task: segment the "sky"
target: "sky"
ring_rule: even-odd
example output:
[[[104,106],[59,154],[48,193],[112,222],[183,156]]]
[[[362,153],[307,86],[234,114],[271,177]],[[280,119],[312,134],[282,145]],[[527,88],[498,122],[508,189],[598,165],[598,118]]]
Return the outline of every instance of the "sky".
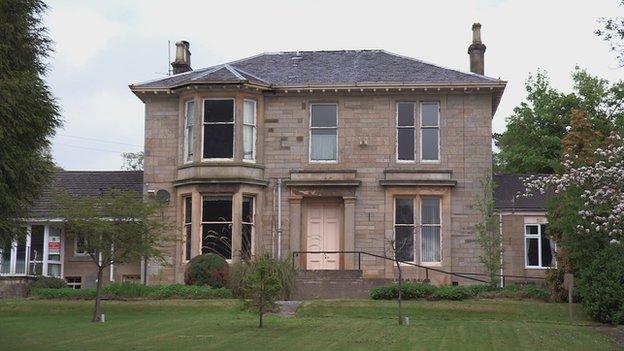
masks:
[[[471,26],[474,21],[482,23],[482,39],[487,48],[485,55],[485,75],[509,81],[502,101],[493,119],[494,133],[505,130],[505,120],[526,97],[524,84],[528,76],[540,69],[548,73],[555,88],[565,91],[572,89],[571,73],[577,65],[596,75],[613,81],[624,79],[624,69],[619,67],[615,56],[594,32],[599,26],[598,17],[624,16],[624,7],[618,7],[619,0],[570,1],[559,0],[367,1],[316,0],[312,1],[202,1],[128,0],[88,1],[49,0],[50,8],[43,20],[55,45],[47,80],[62,109],[64,124],[53,140],[53,155],[57,164],[67,170],[116,170],[122,166],[121,153],[143,150],[144,104],[127,89],[130,84],[165,76],[168,69],[168,41],[186,40],[190,42],[193,68],[197,69],[266,52],[297,50],[382,49],[462,71],[469,71],[467,48],[471,40]]]

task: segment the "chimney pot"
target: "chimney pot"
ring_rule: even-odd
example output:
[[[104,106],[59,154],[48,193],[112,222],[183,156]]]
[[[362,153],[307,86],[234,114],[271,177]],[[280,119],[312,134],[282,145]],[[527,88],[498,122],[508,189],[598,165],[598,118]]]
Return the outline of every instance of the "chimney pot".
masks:
[[[471,44],[468,49],[468,53],[470,57],[470,71],[480,75],[484,75],[484,54],[486,50],[486,46],[482,43],[481,38],[481,23],[474,23],[472,26],[472,33],[473,39]]]
[[[174,62],[171,63],[173,74],[177,74],[186,72],[192,70],[191,65],[191,60],[190,45],[188,41],[183,40],[176,43],[176,53]]]

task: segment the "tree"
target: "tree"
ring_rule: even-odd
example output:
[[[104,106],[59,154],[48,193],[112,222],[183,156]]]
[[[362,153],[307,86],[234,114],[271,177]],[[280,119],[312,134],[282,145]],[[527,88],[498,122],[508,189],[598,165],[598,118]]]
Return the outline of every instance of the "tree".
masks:
[[[259,319],[259,328],[263,328],[263,317],[266,312],[273,310],[276,306],[276,301],[282,291],[282,284],[277,268],[279,265],[277,261],[268,255],[261,255],[243,263],[246,265],[246,270],[243,285],[244,294],[249,297],[251,306],[258,313]]]
[[[397,298],[398,305],[397,314],[398,320],[398,324],[403,325],[402,295],[403,279],[401,261],[399,253],[405,248],[408,242],[407,240],[401,241],[403,242],[398,242],[394,239],[389,239],[387,248],[388,246],[389,253],[392,258],[397,270],[397,280],[398,300]]]
[[[135,171],[139,170],[143,170],[144,158],[144,151],[133,153],[134,152],[123,153],[122,155],[123,159],[122,170]]]
[[[527,100],[514,109],[513,115],[508,118],[506,131],[500,134],[494,134],[495,144],[500,150],[495,157],[495,168],[496,172],[519,173],[555,173],[560,167],[563,151],[562,142],[568,131],[571,121],[572,109],[581,109],[587,113],[587,122],[598,132],[605,136],[615,132],[621,135],[624,128],[624,82],[611,83],[607,80],[596,77],[577,67],[572,75],[574,86],[573,92],[565,94],[551,87],[548,77],[544,72],[538,72],[536,76],[530,76],[525,85],[528,94]]]
[[[479,259],[485,268],[490,279],[490,285],[494,287],[498,286],[500,276],[502,248],[502,239],[497,231],[497,224],[495,216],[494,198],[493,197],[494,185],[491,174],[487,174],[481,181],[483,191],[477,199],[475,206],[481,216],[481,221],[476,224],[475,227],[477,234],[477,240],[482,250]]]
[[[42,16],[47,7],[41,0],[5,0],[0,2],[0,83],[0,163],[0,244],[6,244],[22,233],[20,219],[26,217],[30,206],[50,179],[52,175],[54,164],[49,153],[50,139],[61,124],[58,106],[43,78],[47,68],[46,59],[51,51],[51,42],[42,23]]]
[[[620,66],[624,66],[624,17],[604,18],[604,17],[598,20],[602,24],[603,28],[596,31],[595,33],[609,44],[611,51],[615,52],[620,63]],[[620,5],[624,5],[624,0],[620,0]]]
[[[124,192],[112,189],[99,196],[72,196],[66,193],[58,195],[55,200],[55,211],[57,216],[64,218],[66,231],[68,238],[80,237],[84,245],[83,249],[94,263],[97,271],[96,297],[92,321],[96,322],[101,321],[101,310],[100,303],[103,271],[113,264],[119,264],[137,262],[143,257],[162,258],[159,248],[167,241],[163,234],[169,226],[161,220],[158,214],[162,204],[154,202],[143,202],[139,195],[134,192]]]

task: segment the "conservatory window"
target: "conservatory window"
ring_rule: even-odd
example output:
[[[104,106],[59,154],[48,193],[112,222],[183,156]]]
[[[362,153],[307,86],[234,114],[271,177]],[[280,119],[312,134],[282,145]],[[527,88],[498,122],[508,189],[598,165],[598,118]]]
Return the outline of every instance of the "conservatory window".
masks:
[[[33,225],[25,227],[28,232],[17,240],[0,248],[0,275],[39,275],[60,277],[62,274],[62,252],[61,229],[58,227],[50,225]]]
[[[551,239],[546,237],[545,234],[546,226],[543,224],[527,224],[525,227],[525,262],[527,268],[546,268],[555,267],[556,263],[554,257],[555,244]]]
[[[234,152],[234,99],[204,99],[203,124],[203,159],[232,159]]]
[[[337,133],[337,104],[310,104],[310,161],[315,162],[332,162],[337,161],[337,144],[338,140]]]

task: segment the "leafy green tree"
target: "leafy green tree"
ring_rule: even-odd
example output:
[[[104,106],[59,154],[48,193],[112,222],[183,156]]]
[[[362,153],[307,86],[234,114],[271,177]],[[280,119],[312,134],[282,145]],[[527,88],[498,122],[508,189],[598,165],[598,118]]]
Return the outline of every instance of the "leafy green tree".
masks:
[[[572,75],[574,83],[573,92],[567,94],[558,91],[551,86],[547,75],[540,71],[534,76],[530,76],[526,83],[527,99],[514,109],[514,114],[507,119],[507,128],[505,132],[493,135],[499,151],[495,157],[495,171],[510,173],[555,173],[560,166],[563,154],[563,140],[567,133],[571,122],[572,109],[581,109],[587,113],[587,121],[596,131],[606,136],[614,131],[621,135],[624,128],[624,82],[611,83],[607,80],[596,77],[577,67]]]
[[[481,248],[481,253],[478,258],[485,268],[490,279],[490,284],[493,288],[498,286],[500,279],[501,258],[502,252],[502,240],[497,230],[498,226],[495,216],[495,210],[493,194],[494,190],[494,183],[491,175],[487,173],[481,181],[483,191],[476,200],[475,207],[480,212],[481,220],[476,225],[477,240]]]
[[[275,260],[267,255],[263,255],[249,261],[249,267],[248,274],[246,278],[246,285],[245,289],[251,300],[249,304],[257,311],[259,318],[259,327],[263,328],[263,317],[265,313],[276,308],[276,301],[280,294],[282,288],[281,287],[279,276],[273,266]]]
[[[77,236],[83,239],[83,248],[94,264],[97,274],[96,297],[92,321],[97,322],[101,321],[101,292],[103,271],[113,264],[139,262],[141,258],[148,257],[155,259],[162,258],[160,249],[168,241],[164,233],[170,226],[162,220],[160,214],[163,205],[154,201],[144,202],[136,192],[124,192],[113,189],[98,196],[72,196],[66,193],[58,195],[55,200],[55,215],[65,219],[66,236],[71,239]]]
[[[50,181],[54,164],[49,154],[50,138],[61,124],[58,106],[43,78],[47,68],[46,59],[51,50],[51,42],[42,23],[42,16],[47,6],[40,0],[2,0],[0,6],[0,242],[8,243],[21,233],[19,219],[27,216],[29,207],[36,198],[44,185]]]

